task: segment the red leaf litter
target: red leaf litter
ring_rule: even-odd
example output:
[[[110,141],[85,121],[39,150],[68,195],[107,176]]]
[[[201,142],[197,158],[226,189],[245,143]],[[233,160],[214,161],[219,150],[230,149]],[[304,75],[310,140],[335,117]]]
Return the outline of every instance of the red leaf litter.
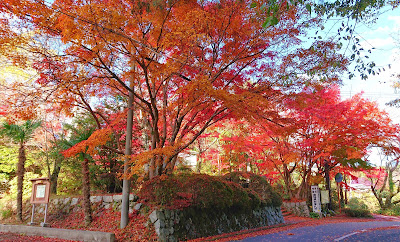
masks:
[[[47,221],[52,228],[72,229],[77,230],[100,231],[105,232],[114,233],[117,241],[157,241],[157,236],[153,227],[153,226],[146,227],[148,216],[144,216],[136,212],[129,215],[129,224],[123,229],[120,228],[120,211],[114,211],[111,209],[101,209],[96,213],[93,214],[93,221],[89,226],[85,226],[84,219],[84,214],[82,210],[65,214],[60,214],[49,217]],[[21,234],[9,233],[0,233],[0,241],[25,242],[68,242],[73,240],[67,240],[54,238],[50,238],[43,236],[29,236]]]
[[[84,215],[83,211],[79,211],[71,213],[62,219],[51,221],[51,227],[57,228],[72,229],[83,230],[98,231],[114,233],[117,241],[157,241],[157,236],[153,228],[146,226],[147,221],[146,217],[136,212],[130,214],[129,219],[129,224],[123,229],[120,228],[120,211],[114,211],[111,209],[103,209],[93,215],[93,222],[87,227],[84,226]]]

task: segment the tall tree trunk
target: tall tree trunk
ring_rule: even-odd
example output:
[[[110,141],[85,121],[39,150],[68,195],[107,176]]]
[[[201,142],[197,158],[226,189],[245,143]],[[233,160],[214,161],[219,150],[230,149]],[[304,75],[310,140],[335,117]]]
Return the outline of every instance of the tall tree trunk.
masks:
[[[202,164],[202,156],[203,152],[201,144],[201,142],[199,139],[197,142],[199,151],[197,156],[197,160],[196,169],[197,173],[200,173],[201,172]]]
[[[23,188],[23,184],[25,169],[26,154],[25,153],[25,147],[23,143],[20,144],[19,152],[17,168],[17,219],[22,222],[22,202]]]
[[[289,198],[289,200],[293,198],[293,191],[291,189],[292,182],[291,175],[291,171],[295,170],[293,169],[292,168],[290,172],[286,164],[283,164],[283,168],[284,170],[282,174],[281,174],[283,178],[284,184],[287,194]]]
[[[131,154],[132,138],[133,116],[133,93],[129,91],[128,108],[127,122],[126,135],[125,153],[124,172],[125,176],[129,171],[129,161]],[[124,228],[128,225],[129,221],[129,207],[130,179],[124,177],[123,181],[122,196],[121,213],[120,228]],[[131,83],[131,89],[133,86]]]
[[[325,162],[325,170],[324,168],[325,173],[326,189],[327,190],[328,190],[329,201],[328,206],[329,209],[332,210],[332,198],[331,194],[330,177],[330,166],[326,160]]]
[[[53,171],[50,176],[50,185],[51,183],[50,192],[53,194],[57,194],[57,190],[58,178],[60,172],[61,166],[61,160],[55,160],[53,168]]]
[[[340,201],[339,201],[341,204],[342,205],[346,204],[345,203],[343,189],[343,187],[340,183],[339,185],[340,199]]]
[[[347,188],[345,188],[344,191],[344,202],[347,206],[348,202],[348,195]],[[344,181],[346,185],[347,184],[347,180],[345,175],[344,177]]]
[[[85,215],[85,225],[88,226],[92,221],[92,214],[90,198],[90,185],[89,166],[89,160],[85,157],[82,162],[83,182],[82,186],[83,190],[84,213]]]
[[[391,208],[392,206],[392,199],[395,194],[394,193],[394,189],[393,174],[393,170],[389,168],[388,171],[388,177],[389,193],[386,198],[386,206],[387,208]]]

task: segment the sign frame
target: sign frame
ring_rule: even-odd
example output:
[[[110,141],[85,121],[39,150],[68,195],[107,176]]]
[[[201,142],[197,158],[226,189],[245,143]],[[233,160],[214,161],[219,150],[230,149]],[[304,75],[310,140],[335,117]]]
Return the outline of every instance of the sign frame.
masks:
[[[32,185],[32,193],[30,201],[31,204],[46,204],[49,202],[50,194],[50,183],[49,178],[37,178],[35,179],[31,179]]]
[[[31,221],[27,224],[30,225],[35,225],[36,223],[34,222],[35,206],[37,204],[45,204],[45,210],[44,221],[39,224],[43,227],[47,227],[50,225],[46,223],[46,222],[48,206],[50,195],[50,179],[46,177],[45,178],[41,178],[31,179],[32,185],[32,190],[30,202],[32,205],[32,210]]]

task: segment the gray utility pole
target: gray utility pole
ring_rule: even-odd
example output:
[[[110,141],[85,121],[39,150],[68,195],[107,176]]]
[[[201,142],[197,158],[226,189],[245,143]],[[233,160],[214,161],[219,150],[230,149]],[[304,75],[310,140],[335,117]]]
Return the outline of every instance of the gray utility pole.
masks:
[[[126,136],[125,154],[124,171],[124,175],[127,175],[129,168],[129,161],[131,153],[132,136],[133,116],[133,91],[132,87],[134,83],[132,81],[131,87],[131,91],[129,92],[128,109],[127,121]],[[128,225],[129,221],[129,206],[130,184],[130,179],[124,176],[123,182],[122,195],[121,215],[121,219],[120,228],[124,228]]]

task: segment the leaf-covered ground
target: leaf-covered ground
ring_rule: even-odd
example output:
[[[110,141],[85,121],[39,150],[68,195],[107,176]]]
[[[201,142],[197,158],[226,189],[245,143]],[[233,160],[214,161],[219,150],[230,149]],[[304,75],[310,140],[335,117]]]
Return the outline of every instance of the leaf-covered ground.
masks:
[[[93,214],[93,221],[90,226],[84,226],[84,214],[82,210],[80,211],[74,212],[67,214],[61,214],[49,216],[48,222],[52,228],[58,228],[95,231],[110,232],[115,234],[117,241],[157,241],[157,237],[153,228],[146,228],[147,218],[140,214],[136,213],[130,214],[130,222],[126,228],[122,229],[119,228],[120,222],[120,212],[109,209],[102,209]],[[0,233],[0,241],[30,241],[45,242],[47,241],[64,242],[69,240],[56,239],[52,238],[47,238],[39,236],[26,236],[10,233]],[[12,224],[17,224],[26,225],[26,223],[22,224],[12,220],[9,220],[5,223]],[[38,222],[39,218],[37,218]]]
[[[103,209],[96,213],[93,217],[93,221],[89,227],[84,226],[84,215],[83,211],[80,211],[71,213],[65,217],[63,217],[50,221],[51,227],[58,228],[71,229],[86,230],[108,232],[114,233],[116,237],[117,241],[157,241],[157,237],[154,229],[146,227],[147,218],[142,215],[138,213],[134,213],[130,214],[130,222],[126,228],[122,229],[120,227],[120,212],[109,209]]]

